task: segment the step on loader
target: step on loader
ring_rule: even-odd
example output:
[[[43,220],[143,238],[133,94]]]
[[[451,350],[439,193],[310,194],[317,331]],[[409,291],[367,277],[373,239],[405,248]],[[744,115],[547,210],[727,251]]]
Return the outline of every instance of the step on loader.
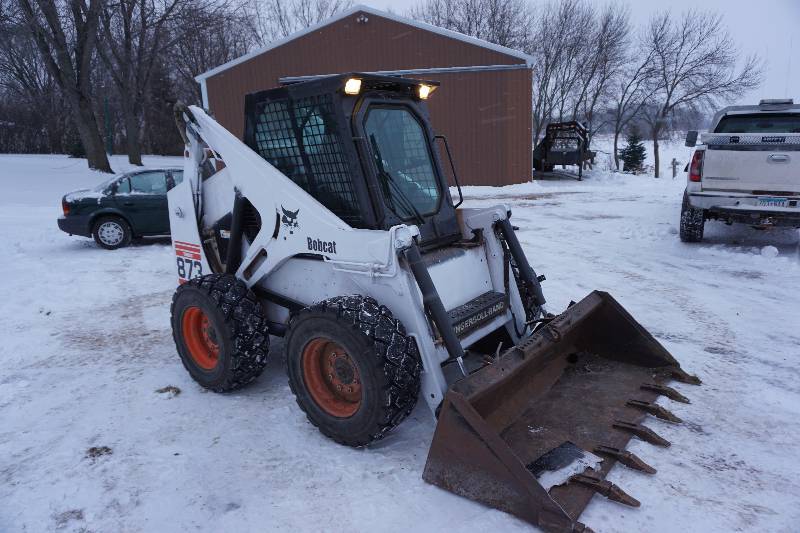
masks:
[[[640,503],[604,477],[616,463],[650,474],[655,470],[624,448],[633,436],[661,447],[670,444],[642,423],[648,415],[679,423],[679,419],[655,401],[659,396],[687,402],[668,382],[699,383],[607,293],[595,291],[556,316],[546,311],[540,276],[533,270],[517,238],[508,207],[465,208],[446,138],[433,133],[425,103],[439,84],[420,80],[353,73],[312,79],[246,96],[244,141],[237,138],[198,107],[176,104],[176,120],[186,145],[184,181],[167,193],[179,284],[172,301],[172,329],[178,353],[191,376],[204,387],[221,393],[243,386],[263,372],[271,336],[283,336],[290,387],[309,421],[331,439],[349,446],[366,446],[402,423],[421,396],[438,420],[423,477],[427,482],[514,515],[548,531],[590,531],[577,519],[595,493],[628,506]],[[448,172],[459,197],[450,196]]]

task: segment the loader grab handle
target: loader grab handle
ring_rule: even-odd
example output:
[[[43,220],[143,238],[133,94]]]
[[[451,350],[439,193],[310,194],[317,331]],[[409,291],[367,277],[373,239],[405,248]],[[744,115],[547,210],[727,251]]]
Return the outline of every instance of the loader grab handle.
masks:
[[[426,266],[421,257],[418,246],[413,241],[410,246],[403,250],[403,254],[413,274],[422,293],[424,306],[439,332],[451,359],[458,359],[464,357],[464,351],[451,323],[450,318],[440,298]]]

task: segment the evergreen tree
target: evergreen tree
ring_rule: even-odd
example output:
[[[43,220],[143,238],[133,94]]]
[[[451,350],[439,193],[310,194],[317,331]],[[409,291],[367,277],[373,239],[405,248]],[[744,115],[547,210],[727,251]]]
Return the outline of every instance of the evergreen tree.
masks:
[[[68,121],[67,127],[62,142],[64,152],[71,157],[76,158],[86,158],[86,151],[79,135],[76,127],[72,121]]]
[[[630,172],[637,173],[642,171],[642,167],[646,156],[646,150],[641,138],[636,129],[632,129],[629,133],[626,140],[626,146],[620,150],[619,156],[624,163],[624,170]]]

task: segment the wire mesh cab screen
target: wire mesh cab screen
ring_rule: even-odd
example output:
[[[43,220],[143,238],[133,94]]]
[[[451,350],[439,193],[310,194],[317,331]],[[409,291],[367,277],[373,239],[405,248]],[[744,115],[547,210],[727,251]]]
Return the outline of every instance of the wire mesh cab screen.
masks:
[[[254,129],[254,148],[261,156],[348,224],[358,226],[362,221],[358,202],[339,135],[339,129],[334,114],[331,94],[325,94],[298,98],[272,99],[255,104]]]

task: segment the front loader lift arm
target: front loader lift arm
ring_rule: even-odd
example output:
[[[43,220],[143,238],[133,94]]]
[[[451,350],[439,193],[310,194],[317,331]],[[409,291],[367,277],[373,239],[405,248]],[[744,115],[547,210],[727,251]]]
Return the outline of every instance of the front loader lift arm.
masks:
[[[200,174],[204,151],[201,146],[210,149],[224,161],[225,167],[206,181],[226,179],[233,194],[233,201],[220,216],[232,211],[235,225],[242,212],[235,210],[235,204],[241,206],[244,199],[250,202],[262,216],[262,228],[252,242],[236,242],[236,236],[240,231],[231,231],[231,243],[236,248],[227,259],[236,267],[235,274],[251,287],[288,259],[301,254],[314,254],[357,271],[378,272],[392,268],[396,255],[394,248],[398,240],[405,242],[415,235],[416,228],[402,225],[391,228],[390,234],[403,234],[403,237],[387,238],[387,231],[356,229],[351,227],[233,135],[198,107],[190,106],[182,110],[189,157],[185,166],[187,180],[195,191],[200,191],[203,184]],[[197,213],[197,219],[207,226],[216,221],[208,218],[207,213]],[[197,243],[205,228],[198,228]],[[241,260],[237,262],[237,252],[241,254]],[[286,218],[288,213],[294,218]]]

